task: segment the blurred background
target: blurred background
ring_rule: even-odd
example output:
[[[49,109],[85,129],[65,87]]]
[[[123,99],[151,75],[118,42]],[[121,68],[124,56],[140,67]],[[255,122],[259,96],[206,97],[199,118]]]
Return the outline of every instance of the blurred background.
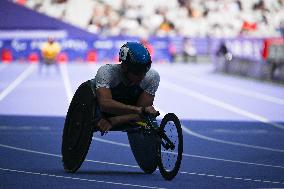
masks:
[[[284,0],[171,0],[167,1],[159,0],[151,0],[151,2],[140,0],[80,0],[1,0],[0,5],[0,43],[1,63],[22,62],[38,63],[42,61],[42,46],[50,37],[60,44],[60,51],[56,56],[56,62],[61,63],[118,63],[118,52],[121,45],[127,41],[141,41],[151,52],[154,63],[167,64],[187,63],[192,64],[211,64],[214,71],[253,77],[258,79],[279,82],[284,82],[284,72],[282,66],[284,62]]]
[[[94,188],[120,188],[125,187],[166,188],[283,188],[284,184],[284,59],[284,0],[0,0],[0,188]],[[163,115],[173,111],[179,118],[183,127],[184,147],[181,174],[172,182],[165,182],[159,174],[143,175],[131,153],[126,133],[111,132],[105,136],[95,133],[88,156],[79,174],[73,175],[63,172],[61,153],[62,133],[66,114],[73,95],[81,83],[93,78],[101,65],[108,63],[118,63],[118,53],[121,46],[128,41],[142,42],[149,50],[153,60],[153,68],[159,72],[161,80],[156,96],[154,105]]]

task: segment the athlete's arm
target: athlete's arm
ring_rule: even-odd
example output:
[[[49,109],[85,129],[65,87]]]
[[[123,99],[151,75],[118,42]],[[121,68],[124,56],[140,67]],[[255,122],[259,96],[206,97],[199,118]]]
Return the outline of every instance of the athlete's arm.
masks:
[[[137,102],[137,106],[147,107],[148,106],[152,106],[154,101],[155,96],[148,93],[144,91],[143,91],[141,95],[139,97]]]
[[[145,107],[145,110],[147,113],[154,114],[154,115],[157,114],[157,111],[154,109],[153,104],[155,96],[150,94],[145,91],[140,95],[140,96],[138,100],[137,105],[139,107]]]
[[[143,120],[140,115],[142,114],[142,108],[140,107],[145,107],[145,112],[156,114],[157,112],[152,105],[153,105],[154,98],[155,96],[148,93],[144,91],[140,96],[137,103],[137,106],[126,105],[122,103],[116,101],[112,99],[111,91],[107,88],[98,88],[97,91],[98,99],[101,110],[101,111],[110,113],[115,114],[117,114],[117,116],[107,118],[107,122],[106,122],[99,128],[103,131],[107,131],[117,125],[123,124],[125,123],[142,121]],[[129,112],[133,112],[134,113],[129,113]],[[121,114],[124,113],[123,115]]]
[[[112,95],[110,89],[108,88],[100,87],[102,88],[97,88],[96,91],[98,101],[100,108],[101,111],[107,113],[118,115],[135,114],[141,114],[142,112],[142,107],[127,105],[112,99]]]

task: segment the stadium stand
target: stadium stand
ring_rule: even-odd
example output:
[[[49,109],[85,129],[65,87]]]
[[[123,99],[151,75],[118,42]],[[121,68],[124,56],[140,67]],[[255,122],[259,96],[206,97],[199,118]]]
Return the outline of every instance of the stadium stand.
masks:
[[[233,37],[241,35],[257,37],[272,37],[280,36],[280,32],[281,24],[284,20],[284,4],[283,0],[272,0],[268,1],[258,0],[209,0],[205,1],[201,0],[177,0],[164,2],[163,0],[151,0],[151,4],[141,0],[134,1],[130,0],[116,0],[118,1],[102,0],[98,1],[92,0],[84,0],[84,4],[76,0],[25,0],[24,5],[47,15],[58,18],[82,28],[87,29],[92,32],[107,35],[116,35],[120,34],[145,36],[152,35],[164,36],[167,35],[182,35],[194,37],[204,37],[209,35],[216,37]]]
[[[29,59],[34,60],[39,53],[38,43],[42,43],[48,36],[31,39],[31,32],[33,37],[39,35],[39,30],[44,30],[46,35],[57,35],[62,48],[63,57],[70,62],[75,61],[98,62],[117,62],[117,53],[121,45],[126,41],[144,41],[151,49],[152,57],[155,63],[173,62],[200,62],[201,58],[205,57],[205,61],[214,63],[216,71],[220,71],[265,79],[279,79],[284,80],[283,59],[280,55],[284,54],[282,42],[275,45],[274,41],[283,41],[284,29],[284,0],[249,0],[173,0],[166,3],[162,0],[151,0],[151,4],[141,0],[118,0],[114,1],[108,0],[84,0],[84,4],[77,0],[0,0],[1,6],[0,17],[7,17],[1,20],[0,37],[1,54],[2,60],[8,61],[23,59]],[[24,41],[12,36],[12,30],[24,32],[30,37]],[[226,46],[227,52],[225,57],[217,53],[222,45]],[[24,50],[18,51],[20,47],[28,46]],[[11,38],[7,39],[7,28]],[[36,35],[31,30],[36,30]]]

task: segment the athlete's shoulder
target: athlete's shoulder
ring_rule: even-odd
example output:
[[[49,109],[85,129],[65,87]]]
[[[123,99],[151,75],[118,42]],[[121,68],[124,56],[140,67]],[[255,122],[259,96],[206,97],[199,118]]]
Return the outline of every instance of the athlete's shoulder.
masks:
[[[98,73],[99,71],[110,72],[119,72],[121,69],[119,64],[106,64],[102,66],[98,69]]]
[[[155,70],[151,68],[146,74],[145,78],[142,80],[141,84],[142,88],[144,88],[149,86],[156,85],[158,86],[160,81],[160,77],[159,73]]]
[[[144,79],[142,80],[141,85],[140,85],[143,90],[152,95],[155,96],[155,94],[159,86],[160,81],[160,77],[159,73],[155,70],[151,68],[147,73]]]
[[[151,81],[155,80],[159,80],[158,81],[160,80],[160,76],[158,72],[155,70],[151,68],[147,73],[145,77],[146,80],[153,80]]]
[[[121,70],[120,65],[116,64],[108,64],[101,66],[98,70],[95,78],[96,82],[97,89],[99,87],[105,87],[110,88],[116,85],[121,79]]]

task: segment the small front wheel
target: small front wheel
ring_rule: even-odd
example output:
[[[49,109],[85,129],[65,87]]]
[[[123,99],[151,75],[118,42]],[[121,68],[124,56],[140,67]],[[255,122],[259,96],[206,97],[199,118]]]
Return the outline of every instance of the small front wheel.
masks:
[[[171,180],[177,175],[181,165],[183,149],[183,137],[182,130],[180,122],[178,118],[175,114],[171,113],[169,113],[165,115],[165,116],[162,120],[160,126],[159,133],[161,140],[161,145],[159,145],[158,152],[158,166],[161,174],[164,178],[166,180]]]

